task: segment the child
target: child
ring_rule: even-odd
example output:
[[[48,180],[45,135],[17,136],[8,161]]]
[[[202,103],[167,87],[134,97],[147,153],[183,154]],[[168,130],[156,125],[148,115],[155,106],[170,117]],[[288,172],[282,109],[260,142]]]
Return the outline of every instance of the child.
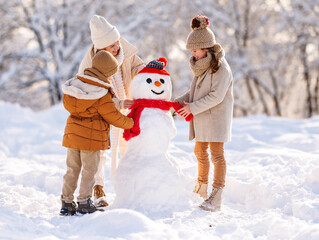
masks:
[[[60,211],[60,215],[73,215],[77,212],[82,214],[95,212],[97,210],[91,200],[94,181],[94,177],[97,171],[100,160],[100,150],[105,150],[110,148],[109,130],[111,124],[119,128],[128,129],[132,128],[134,123],[132,119],[123,115],[117,110],[113,101],[114,93],[109,82],[109,78],[118,71],[118,65],[116,60],[109,52],[101,51],[96,54],[92,60],[92,68],[86,68],[83,74],[78,74],[76,77],[69,80],[62,86],[63,94],[63,102],[64,106],[70,113],[65,129],[63,140],[63,146],[68,148],[66,164],[67,164],[67,171],[63,178],[63,185],[61,199],[62,203],[62,207]],[[77,182],[82,167],[82,173],[77,206],[73,200],[75,191],[77,187]]]
[[[83,72],[85,68],[92,66],[92,59],[96,53],[102,50],[110,52],[116,59],[120,69],[111,77],[110,82],[115,95],[113,100],[120,111],[124,114],[127,112],[126,109],[132,106],[133,102],[131,99],[129,91],[132,79],[144,66],[143,61],[138,57],[137,53],[138,49],[133,45],[122,37],[116,27],[111,24],[102,16],[94,15],[91,19],[89,24],[91,33],[91,38],[93,45],[89,48],[80,64],[79,73]],[[95,178],[94,195],[95,205],[100,207],[107,206],[104,189],[103,190],[104,182],[104,169],[106,158],[104,151],[101,151],[102,157]],[[116,170],[118,150],[120,150],[120,156],[122,157],[126,150],[126,144],[122,137],[122,133],[121,129],[112,126],[111,137],[112,144],[111,155],[111,175]]]
[[[193,18],[191,22],[192,32],[188,35],[186,48],[191,50],[190,67],[194,75],[190,90],[180,97],[175,100],[184,105],[183,109],[178,110],[180,114],[185,117],[192,113],[194,118],[190,123],[189,140],[195,139],[195,145],[194,152],[198,162],[198,178],[193,192],[200,194],[205,200],[200,206],[202,209],[213,211],[220,210],[222,192],[225,185],[226,167],[226,162],[224,156],[224,142],[230,141],[231,137],[231,132],[233,105],[233,79],[231,70],[224,56],[224,51],[220,45],[216,43],[214,34],[209,28],[209,21],[207,17],[199,15]],[[209,197],[207,199],[207,191],[209,171],[210,165],[208,151],[208,146],[210,147],[211,157],[214,167],[214,175],[213,188]]]

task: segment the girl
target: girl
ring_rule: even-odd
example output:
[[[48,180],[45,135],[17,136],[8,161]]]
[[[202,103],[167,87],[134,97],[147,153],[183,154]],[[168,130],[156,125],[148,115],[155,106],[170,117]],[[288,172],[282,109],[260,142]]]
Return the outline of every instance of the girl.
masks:
[[[191,22],[192,32],[188,35],[186,48],[192,51],[192,56],[190,59],[190,68],[194,75],[190,90],[175,100],[184,105],[184,107],[178,111],[184,117],[193,114],[193,119],[190,123],[189,136],[189,140],[195,139],[195,145],[194,152],[198,162],[198,178],[193,192],[200,194],[205,200],[200,206],[202,209],[213,211],[220,210],[222,192],[225,185],[226,167],[226,162],[224,156],[224,142],[230,141],[231,137],[231,131],[233,107],[233,79],[231,70],[224,56],[224,51],[220,44],[216,43],[214,34],[209,28],[209,18],[200,15],[193,18]],[[212,192],[207,199],[207,191],[209,171],[210,165],[208,151],[208,145],[210,148],[211,158],[214,165],[214,176]]]

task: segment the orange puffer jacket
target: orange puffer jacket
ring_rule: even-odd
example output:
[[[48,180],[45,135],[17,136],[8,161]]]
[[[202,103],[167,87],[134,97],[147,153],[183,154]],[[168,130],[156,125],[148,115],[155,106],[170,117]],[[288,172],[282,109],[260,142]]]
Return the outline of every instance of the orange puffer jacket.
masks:
[[[132,128],[134,123],[132,119],[127,117],[119,112],[116,108],[112,99],[114,95],[110,84],[93,77],[82,74],[78,74],[77,77],[71,79],[65,82],[62,87],[63,95],[63,103],[66,110],[71,113],[69,117],[68,117],[62,144],[64,147],[93,151],[109,149],[110,147],[110,138],[109,136],[110,124],[120,128],[127,129]]]

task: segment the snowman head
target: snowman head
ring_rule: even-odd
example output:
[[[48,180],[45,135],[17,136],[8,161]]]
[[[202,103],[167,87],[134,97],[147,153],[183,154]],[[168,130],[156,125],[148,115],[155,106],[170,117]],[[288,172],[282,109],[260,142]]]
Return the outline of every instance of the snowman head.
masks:
[[[141,98],[148,99],[164,100],[169,101],[171,97],[172,93],[172,89],[171,80],[168,72],[164,68],[166,67],[167,61],[165,58],[161,58],[152,61],[145,66],[133,79],[131,83],[130,90],[130,94],[133,99],[137,99]]]

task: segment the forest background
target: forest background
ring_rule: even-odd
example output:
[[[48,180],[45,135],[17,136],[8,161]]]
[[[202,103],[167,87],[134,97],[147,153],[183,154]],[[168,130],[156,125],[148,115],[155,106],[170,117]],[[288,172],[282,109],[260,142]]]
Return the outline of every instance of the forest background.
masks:
[[[8,1],[0,0],[0,12],[1,16],[0,27],[0,100],[19,103],[36,111],[48,108],[60,102],[62,97],[61,85],[68,79],[74,76],[85,53],[91,44],[89,22],[94,14],[102,15],[112,24],[117,27],[121,35],[139,48],[138,55],[146,62],[164,56],[169,60],[167,68],[171,75],[173,83],[173,98],[183,93],[189,88],[192,77],[188,64],[190,53],[185,47],[186,38],[190,30],[190,19],[199,14],[208,16],[217,41],[223,46],[234,76],[234,92],[235,100],[234,117],[260,114],[296,118],[308,118],[319,114],[319,0],[189,0],[185,1],[175,0],[119,0],[115,1],[111,0],[14,0]]]

